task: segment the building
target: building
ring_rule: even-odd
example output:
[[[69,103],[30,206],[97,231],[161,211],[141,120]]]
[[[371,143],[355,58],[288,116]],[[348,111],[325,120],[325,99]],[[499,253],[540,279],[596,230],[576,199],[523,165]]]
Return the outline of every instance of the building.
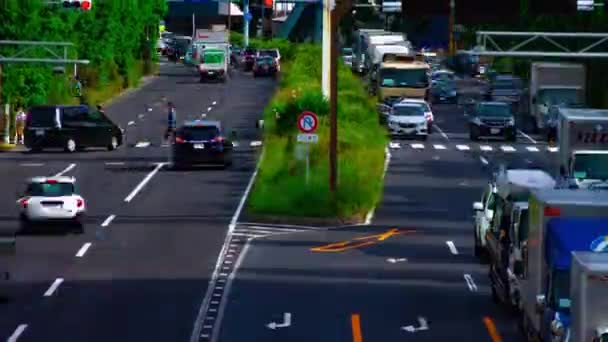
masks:
[[[227,24],[228,7],[228,3],[221,3],[212,1],[196,3],[171,1],[167,2],[168,10],[165,20],[167,31],[190,36],[193,32],[193,16],[195,23],[195,27],[200,29],[209,28],[213,25],[223,24]],[[236,4],[231,3],[230,11],[231,17],[231,26],[233,30],[241,30],[243,22],[243,12]]]

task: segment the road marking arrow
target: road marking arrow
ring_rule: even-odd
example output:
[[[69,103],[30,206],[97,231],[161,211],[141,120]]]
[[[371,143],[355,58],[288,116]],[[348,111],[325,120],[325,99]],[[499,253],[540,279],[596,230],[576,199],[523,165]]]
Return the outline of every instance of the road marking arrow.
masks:
[[[411,333],[416,333],[414,332],[429,330],[428,324],[426,319],[423,317],[418,317],[419,326],[415,327],[412,325],[401,327],[401,329]]]
[[[284,322],[282,323],[271,322],[266,325],[268,328],[272,330],[276,330],[278,328],[285,328],[290,326],[291,324],[291,313],[284,313]]]
[[[408,260],[405,258],[397,258],[399,259],[393,258],[389,258],[385,260],[390,263],[405,262]]]

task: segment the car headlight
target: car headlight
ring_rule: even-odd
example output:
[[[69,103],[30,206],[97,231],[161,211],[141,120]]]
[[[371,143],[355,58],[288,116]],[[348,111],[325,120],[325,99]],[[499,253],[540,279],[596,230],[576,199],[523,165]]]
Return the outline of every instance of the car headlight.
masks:
[[[481,120],[477,117],[476,117],[472,119],[472,123],[476,125],[481,125],[483,124]]]
[[[515,121],[512,117],[507,124],[509,126],[515,126]]]

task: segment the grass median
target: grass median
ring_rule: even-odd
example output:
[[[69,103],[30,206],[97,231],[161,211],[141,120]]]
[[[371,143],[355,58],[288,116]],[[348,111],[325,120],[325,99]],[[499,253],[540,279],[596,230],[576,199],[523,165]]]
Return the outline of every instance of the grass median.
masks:
[[[386,130],[379,124],[374,102],[368,97],[361,82],[343,65],[339,62],[338,81],[338,181],[337,202],[333,205],[329,190],[329,106],[321,91],[321,51],[318,45],[299,44],[289,46],[288,54],[292,57],[283,65],[280,86],[264,113],[264,149],[257,178],[248,201],[248,213],[265,216],[335,218],[348,222],[362,221],[370,210],[378,203],[382,195],[386,140]],[[296,125],[297,117],[303,111],[313,111],[319,116],[319,143],[310,145],[310,171],[308,184],[306,182],[306,171],[302,148],[296,141],[298,131]]]

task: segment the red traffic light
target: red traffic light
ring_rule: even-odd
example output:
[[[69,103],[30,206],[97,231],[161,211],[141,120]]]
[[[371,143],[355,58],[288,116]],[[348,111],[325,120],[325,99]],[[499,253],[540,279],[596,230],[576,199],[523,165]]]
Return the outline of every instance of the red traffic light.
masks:
[[[87,0],[82,0],[80,4],[81,9],[86,10],[90,10],[91,8],[91,1]]]
[[[268,7],[273,7],[273,0],[265,0],[263,1],[265,6]]]

